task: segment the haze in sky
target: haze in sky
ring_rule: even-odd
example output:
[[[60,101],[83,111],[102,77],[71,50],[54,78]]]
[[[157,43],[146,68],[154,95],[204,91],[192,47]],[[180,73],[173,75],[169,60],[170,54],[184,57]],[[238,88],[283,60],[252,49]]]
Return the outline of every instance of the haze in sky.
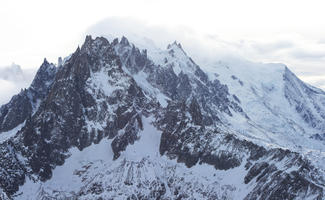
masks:
[[[323,1],[310,0],[298,1],[289,0],[285,1],[248,0],[244,1],[226,0],[222,1],[204,0],[200,1],[182,0],[136,0],[102,1],[98,0],[86,1],[75,0],[67,1],[60,0],[56,1],[34,0],[29,1],[3,0],[0,4],[0,66],[8,68],[13,62],[20,65],[24,73],[33,74],[40,65],[45,57],[50,61],[56,63],[59,56],[65,57],[74,51],[78,45],[81,45],[86,34],[103,35],[111,34],[119,36],[136,34],[144,37],[151,38],[158,47],[163,48],[175,40],[182,43],[183,47],[199,64],[209,60],[220,59],[227,57],[233,57],[244,58],[256,62],[280,62],[285,64],[301,78],[305,81],[319,87],[325,89],[325,72],[324,68],[325,54],[325,16]],[[0,104],[4,103],[9,100],[11,96],[19,91],[21,87],[27,87],[31,79],[26,78],[20,84],[0,77]]]

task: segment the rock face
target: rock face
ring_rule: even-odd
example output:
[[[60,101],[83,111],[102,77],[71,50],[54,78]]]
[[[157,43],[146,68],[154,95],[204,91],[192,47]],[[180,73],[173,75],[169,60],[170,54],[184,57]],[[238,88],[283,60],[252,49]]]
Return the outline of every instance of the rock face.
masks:
[[[201,199],[324,199],[324,169],[301,152],[282,146],[272,146],[240,131],[233,129],[234,121],[244,121],[264,133],[267,125],[256,123],[253,116],[242,107],[244,100],[231,93],[227,85],[216,79],[212,79],[186,54],[181,45],[176,42],[168,46],[167,50],[160,52],[158,59],[152,59],[146,50],[140,50],[124,37],[110,42],[102,36],[94,39],[87,35],[84,44],[67,59],[56,67],[45,60],[30,87],[13,97],[11,101],[0,108],[0,136],[22,124],[22,128],[0,143],[0,192],[1,198],[28,199]],[[287,70],[283,76],[286,86],[284,95],[299,117],[316,130],[323,130],[324,119],[321,107],[316,115],[307,108],[300,107],[306,102],[310,102],[317,97],[319,101],[312,102],[315,107],[320,107],[324,101],[321,91],[307,86]],[[240,79],[240,87],[244,87],[245,81]],[[238,77],[233,75],[231,80],[238,81]],[[303,102],[298,96],[306,96]],[[314,137],[307,137],[312,141]]]
[[[52,64],[48,63],[46,58],[37,73],[30,87],[21,91],[18,95],[14,95],[8,104],[1,106],[0,111],[0,133],[3,132],[8,131],[14,128],[25,121],[29,116],[33,114],[38,108],[39,103],[44,99],[48,92],[54,79],[56,72],[56,67]]]

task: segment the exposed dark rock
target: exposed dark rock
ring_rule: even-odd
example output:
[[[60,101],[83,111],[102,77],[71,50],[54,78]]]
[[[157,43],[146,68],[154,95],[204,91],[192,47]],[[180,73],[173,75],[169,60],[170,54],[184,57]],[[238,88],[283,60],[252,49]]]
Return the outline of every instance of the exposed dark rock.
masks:
[[[13,96],[9,103],[1,106],[0,111],[0,133],[10,130],[14,128],[25,121],[37,108],[39,103],[46,97],[54,79],[56,72],[56,67],[52,64],[48,63],[45,58],[43,63],[39,69],[30,87],[21,91],[18,95]]]

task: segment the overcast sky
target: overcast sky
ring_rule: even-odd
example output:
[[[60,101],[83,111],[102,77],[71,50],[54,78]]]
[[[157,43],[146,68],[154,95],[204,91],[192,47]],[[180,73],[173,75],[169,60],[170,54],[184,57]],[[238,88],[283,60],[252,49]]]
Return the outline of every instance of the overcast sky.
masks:
[[[240,1],[228,0],[221,1],[215,0],[202,0],[198,1],[182,0],[138,0],[100,1],[64,0],[50,1],[42,0],[32,1],[0,0],[0,67],[10,66],[13,62],[20,65],[23,71],[37,69],[45,57],[52,62],[56,62],[59,56],[65,57],[74,51],[82,42],[86,33],[99,34],[120,34],[125,31],[125,36],[133,32],[150,38],[161,48],[174,40],[181,42],[187,53],[197,59],[216,57],[220,55],[230,55],[242,57],[252,61],[261,62],[280,62],[285,64],[301,78],[305,81],[325,89],[325,72],[324,68],[325,54],[325,5],[323,1],[305,0],[296,1],[292,0],[281,1],[251,0]],[[8,90],[16,93],[21,85],[8,89],[15,83],[8,80],[0,80],[0,104],[7,100],[11,94]]]

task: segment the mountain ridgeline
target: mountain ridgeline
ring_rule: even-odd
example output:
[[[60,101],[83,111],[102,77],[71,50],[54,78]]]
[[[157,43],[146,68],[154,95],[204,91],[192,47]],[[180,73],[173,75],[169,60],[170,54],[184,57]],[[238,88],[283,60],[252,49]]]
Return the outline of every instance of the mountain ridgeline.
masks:
[[[138,48],[124,37],[110,41],[103,37],[94,38],[87,36],[83,45],[57,66],[51,64],[45,59],[29,88],[23,90],[0,108],[0,199],[248,199],[324,199],[325,178],[323,160],[324,142],[315,137],[325,132],[325,93],[299,80],[286,66],[278,65],[274,69],[280,74],[276,82],[250,81],[236,69],[229,73],[231,66],[222,65],[216,66],[214,74],[203,69],[191,59],[177,42],[168,45],[167,49],[150,52]],[[63,187],[60,172],[68,173],[62,177],[71,187]],[[280,108],[278,102],[283,102],[287,112]],[[97,155],[103,155],[100,159],[92,160]],[[80,151],[84,155],[78,157]]]

